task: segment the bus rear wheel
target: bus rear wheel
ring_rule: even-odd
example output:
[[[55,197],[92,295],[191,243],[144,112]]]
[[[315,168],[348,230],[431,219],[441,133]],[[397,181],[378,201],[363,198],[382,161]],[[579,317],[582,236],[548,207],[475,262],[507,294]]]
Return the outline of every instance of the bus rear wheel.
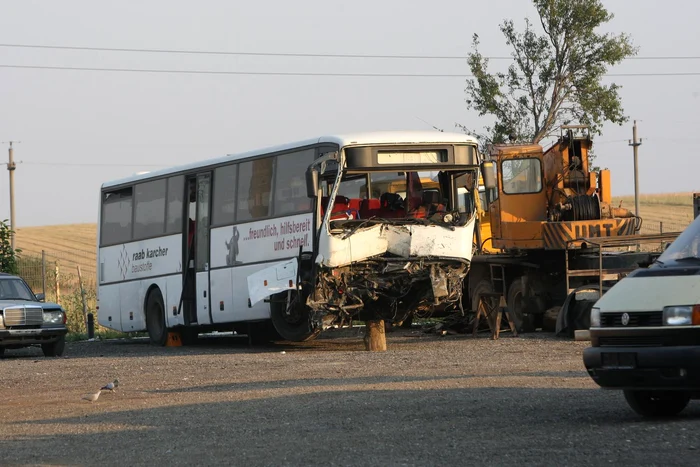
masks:
[[[302,342],[315,339],[320,333],[320,329],[312,329],[309,317],[309,308],[295,300],[296,292],[293,291],[291,295],[292,306],[287,313],[287,293],[285,292],[272,297],[270,302],[271,318],[274,327],[281,337],[286,340],[296,342]]]
[[[162,293],[157,288],[149,293],[146,305],[146,321],[147,329],[150,341],[153,345],[164,346],[167,340],[168,332],[165,321],[164,307]]]

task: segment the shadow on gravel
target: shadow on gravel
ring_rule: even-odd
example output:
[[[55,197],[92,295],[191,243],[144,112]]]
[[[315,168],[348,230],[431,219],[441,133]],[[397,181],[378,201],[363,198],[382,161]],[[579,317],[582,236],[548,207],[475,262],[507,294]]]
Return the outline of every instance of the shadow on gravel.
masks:
[[[231,383],[168,389],[161,389],[147,390],[143,392],[157,394],[202,393],[280,389],[284,388],[289,389],[302,387],[347,386],[404,383],[425,382],[441,380],[455,380],[495,378],[532,377],[583,378],[588,379],[589,377],[585,371],[564,371],[560,372],[513,372],[497,374],[455,375],[425,376],[379,376],[357,377],[329,378],[293,379],[253,382]]]
[[[25,422],[39,429],[38,425],[51,424],[53,435],[30,435],[16,440],[0,439],[0,463],[39,463],[107,465],[307,465],[562,465],[675,465],[692,463],[700,442],[694,434],[700,411],[696,401],[673,421],[642,422],[625,404],[621,394],[589,389],[531,389],[514,387],[436,390],[335,391],[300,395],[265,397],[253,392],[248,400],[131,409],[109,412],[110,403],[101,401],[85,408],[81,416]],[[169,401],[164,393],[163,404]]]

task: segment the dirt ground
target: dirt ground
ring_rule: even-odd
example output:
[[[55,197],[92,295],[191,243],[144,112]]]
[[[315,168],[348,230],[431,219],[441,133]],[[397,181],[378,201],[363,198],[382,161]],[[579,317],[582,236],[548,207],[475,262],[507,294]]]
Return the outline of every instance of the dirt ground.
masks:
[[[695,463],[700,442],[696,434],[700,403],[694,401],[678,419],[663,421],[644,421],[629,409],[620,393],[600,390],[585,373],[581,355],[588,343],[559,339],[543,333],[514,338],[506,334],[496,341],[468,336],[429,336],[410,330],[388,334],[389,352],[364,353],[360,335],[348,334],[329,333],[314,342],[249,348],[245,338],[225,337],[203,339],[192,347],[154,348],[144,340],[71,343],[62,358],[44,358],[38,348],[7,351],[0,363],[0,465],[380,465],[682,465]],[[120,383],[116,393],[103,392],[95,403],[80,398],[117,377]]]

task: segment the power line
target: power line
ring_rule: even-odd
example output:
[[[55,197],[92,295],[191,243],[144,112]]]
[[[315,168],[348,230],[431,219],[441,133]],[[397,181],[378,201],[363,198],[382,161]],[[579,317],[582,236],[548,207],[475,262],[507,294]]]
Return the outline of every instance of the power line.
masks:
[[[17,44],[0,44],[0,47],[13,48],[24,48],[70,50],[145,53],[208,55],[256,56],[293,57],[334,58],[358,58],[381,59],[424,59],[447,60],[464,60],[467,56],[433,55],[404,55],[388,54],[384,55],[362,54],[303,53],[293,52],[289,53],[281,52],[251,52],[217,51],[177,49],[151,49],[72,46]],[[642,57],[629,57],[624,60],[699,60],[700,56],[644,56]],[[483,58],[494,60],[514,60],[509,56],[488,56]]]
[[[98,167],[163,167],[169,167],[168,165],[156,164],[145,164],[111,163],[77,163],[55,162],[29,161],[25,162],[23,161],[21,162],[25,164],[47,166],[68,166],[81,167],[85,166]]]
[[[346,73],[340,72],[336,73],[330,72],[273,72],[251,71],[226,71],[204,70],[184,70],[117,68],[82,67],[28,65],[18,65],[0,64],[0,68],[23,69],[61,70],[82,71],[124,72],[145,73],[180,74],[238,75],[288,76],[317,76],[340,77],[409,77],[432,78],[469,78],[474,76],[469,74],[423,74],[401,73]],[[700,72],[671,72],[667,73],[613,73],[604,75],[608,77],[653,77],[676,76],[700,76]]]

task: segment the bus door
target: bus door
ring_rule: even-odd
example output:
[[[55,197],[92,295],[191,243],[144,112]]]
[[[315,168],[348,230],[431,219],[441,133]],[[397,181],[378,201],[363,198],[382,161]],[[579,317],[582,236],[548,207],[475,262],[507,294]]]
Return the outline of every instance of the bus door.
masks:
[[[185,324],[194,324],[203,325],[212,323],[210,308],[209,253],[211,181],[211,172],[198,174],[189,180],[187,184],[191,194],[188,212],[188,244],[185,250],[187,257],[185,263],[188,267],[183,271],[185,275],[184,279],[185,289],[183,296],[190,299],[183,299]]]

